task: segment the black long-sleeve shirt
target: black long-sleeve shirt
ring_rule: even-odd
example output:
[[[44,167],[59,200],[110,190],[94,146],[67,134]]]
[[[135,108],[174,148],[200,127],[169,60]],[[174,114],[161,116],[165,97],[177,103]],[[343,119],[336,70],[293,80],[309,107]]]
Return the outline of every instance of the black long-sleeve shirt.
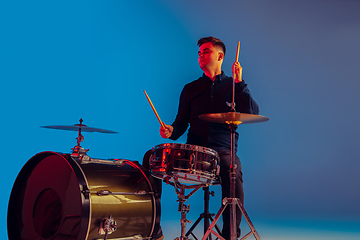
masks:
[[[175,120],[172,124],[174,129],[170,139],[175,140],[184,134],[190,123],[190,126],[187,137],[187,143],[216,149],[226,148],[231,149],[231,132],[229,126],[224,123],[214,123],[200,120],[198,116],[202,114],[213,113],[221,113],[230,112],[232,107],[227,104],[232,102],[232,89],[233,79],[226,76],[223,71],[221,74],[217,75],[214,82],[204,74],[198,79],[185,85],[180,96],[178,112]],[[255,114],[259,114],[259,107],[252,97],[248,88],[244,81],[235,84],[235,108],[237,112]],[[238,135],[236,131],[235,140],[237,149]]]

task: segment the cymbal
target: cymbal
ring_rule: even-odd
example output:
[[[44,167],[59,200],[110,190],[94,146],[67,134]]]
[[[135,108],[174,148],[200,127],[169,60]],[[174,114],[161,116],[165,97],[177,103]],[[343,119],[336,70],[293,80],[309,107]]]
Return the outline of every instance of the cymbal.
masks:
[[[264,122],[269,120],[269,118],[259,115],[243,113],[233,112],[228,112],[226,113],[217,113],[203,114],[198,117],[202,120],[203,120],[211,122],[225,123],[230,124],[235,124],[237,125],[242,124],[255,123]]]
[[[62,125],[48,126],[41,126],[42,128],[46,128],[62,130],[77,131],[79,131],[79,129],[84,132],[91,132],[108,133],[119,133],[114,131],[97,128],[89,127],[87,125],[81,124],[75,124],[71,126]]]

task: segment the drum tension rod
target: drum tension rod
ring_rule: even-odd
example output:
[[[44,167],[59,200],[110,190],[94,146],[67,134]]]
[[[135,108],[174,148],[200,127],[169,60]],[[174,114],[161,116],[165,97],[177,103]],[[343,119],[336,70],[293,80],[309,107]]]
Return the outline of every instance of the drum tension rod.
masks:
[[[134,195],[138,196],[141,195],[145,195],[154,194],[154,192],[148,192],[141,190],[143,191],[131,192],[112,192],[109,190],[102,190],[98,191],[90,191],[90,193],[95,194],[99,196],[114,195]]]

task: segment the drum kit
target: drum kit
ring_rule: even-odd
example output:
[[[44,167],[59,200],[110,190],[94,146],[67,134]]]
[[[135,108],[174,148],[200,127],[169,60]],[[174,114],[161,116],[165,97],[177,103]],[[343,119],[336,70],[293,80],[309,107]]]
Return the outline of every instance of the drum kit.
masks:
[[[21,240],[60,239],[88,240],[99,239],[152,239],[153,235],[157,233],[160,227],[160,198],[153,176],[173,185],[178,196],[179,208],[181,215],[181,236],[176,239],[188,239],[189,234],[193,235],[192,231],[199,221],[185,234],[186,224],[191,222],[185,218],[190,208],[183,203],[200,188],[208,190],[209,186],[218,183],[219,167],[219,157],[216,151],[204,147],[187,144],[166,143],[155,146],[151,151],[150,164],[150,172],[137,162],[124,159],[94,159],[87,155],[87,150],[79,145],[84,139],[82,132],[116,133],[117,132],[85,126],[80,118],[80,123],[70,126],[42,126],[45,128],[74,131],[78,131],[77,143],[71,154],[67,154],[52,152],[41,152],[32,157],[23,167],[16,178],[10,197],[8,209],[8,238]],[[202,120],[228,123],[232,130],[232,142],[234,137],[234,132],[238,124],[267,121],[268,118],[258,115],[234,113],[208,114],[200,116]],[[237,205],[241,210],[251,229],[247,237],[254,233],[256,240],[260,239],[241,203],[233,196],[223,201],[223,205],[218,213],[210,226],[204,226],[204,239],[211,239],[211,233],[221,239],[216,223],[226,205],[231,205],[232,217],[236,214],[234,209]],[[205,197],[205,209],[208,214],[208,207],[209,191]],[[230,177],[233,181],[235,168],[233,162]],[[186,196],[185,189],[194,189]],[[218,233],[212,230],[216,226]]]
[[[211,234],[222,240],[221,233],[216,224],[226,207],[230,206],[231,240],[237,239],[236,232],[236,207],[239,207],[251,230],[241,239],[245,239],[251,235],[260,240],[259,236],[239,199],[235,198],[235,133],[238,125],[248,123],[255,123],[267,121],[266,117],[258,115],[239,113],[235,111],[235,75],[233,75],[232,103],[228,103],[232,112],[222,113],[204,114],[199,116],[201,120],[228,124],[231,130],[230,197],[223,199],[223,203],[214,220],[209,212],[209,186],[219,183],[219,156],[217,152],[209,148],[187,144],[179,144],[169,143],[157,145],[152,149],[149,159],[149,169],[135,161],[123,159],[95,159],[87,155],[88,149],[84,149],[80,144],[84,139],[82,132],[117,133],[113,131],[98,128],[88,127],[80,118],[80,123],[70,126],[42,126],[45,128],[74,131],[78,131],[77,142],[71,154],[59,153],[47,151],[39,153],[28,160],[19,173],[14,183],[9,200],[7,223],[9,239],[26,240],[98,240],[102,239],[131,240],[153,239],[160,230],[160,195],[154,178],[160,179],[174,186],[178,199],[181,216],[181,236],[176,240],[187,240],[190,234],[196,238],[192,232],[199,222],[204,218],[204,235],[202,240],[211,239]],[[191,222],[185,218],[189,210],[189,205],[184,204],[191,195],[201,188],[204,188],[204,212],[185,235],[186,224]],[[165,127],[146,92],[144,92],[151,106],[162,127]],[[238,61],[240,42],[238,42],[236,61]],[[185,195],[185,189],[193,189],[189,194]],[[213,221],[209,227],[209,220]],[[213,230],[215,226],[217,233]]]

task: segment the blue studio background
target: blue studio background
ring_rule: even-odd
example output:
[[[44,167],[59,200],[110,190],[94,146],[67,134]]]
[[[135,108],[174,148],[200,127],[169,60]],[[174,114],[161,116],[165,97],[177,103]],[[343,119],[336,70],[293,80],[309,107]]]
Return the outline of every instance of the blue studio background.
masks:
[[[159,125],[142,91],[147,91],[161,118],[166,124],[171,124],[176,114],[180,91],[185,84],[196,79],[202,74],[197,62],[197,39],[210,35],[221,38],[228,48],[222,70],[229,75],[236,55],[237,42],[241,40],[240,62],[243,68],[243,76],[260,107],[260,114],[271,118],[268,122],[240,126],[239,156],[243,165],[245,196],[245,207],[262,239],[360,239],[360,171],[359,150],[360,87],[358,70],[360,66],[360,2],[355,0],[237,1],[177,1],[155,0],[151,1],[0,1],[0,113],[3,193],[0,199],[0,239],[7,239],[6,221],[8,201],[15,178],[28,159],[42,151],[54,151],[68,153],[76,143],[76,132],[39,128],[45,125],[73,125],[83,118],[86,125],[116,131],[120,134],[83,133],[85,140],[81,146],[91,149],[88,154],[95,158],[122,158],[141,161],[145,152],[156,145],[172,141],[162,139],[158,133]],[[180,215],[173,187],[164,185],[162,203],[162,223],[166,240],[180,236]],[[189,199],[190,211],[187,218],[194,222],[203,210],[203,196],[200,190]],[[220,186],[212,186],[215,196],[210,199],[211,211],[215,213],[220,207],[221,195]],[[202,225],[195,231],[201,239]],[[247,227],[244,220],[242,224],[245,234]],[[176,142],[186,142],[185,136]]]

